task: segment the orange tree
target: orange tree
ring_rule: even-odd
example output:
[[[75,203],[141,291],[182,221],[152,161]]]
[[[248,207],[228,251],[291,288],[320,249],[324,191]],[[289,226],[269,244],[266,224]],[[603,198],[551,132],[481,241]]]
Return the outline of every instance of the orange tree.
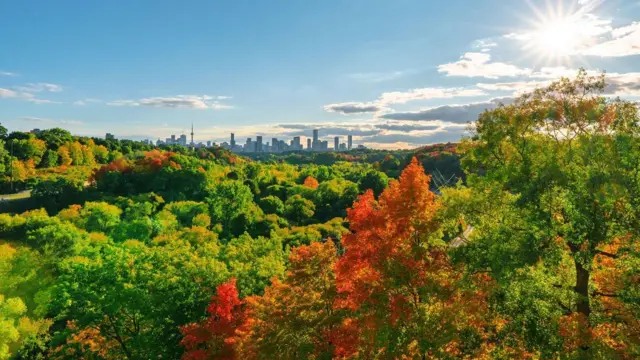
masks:
[[[345,251],[335,265],[337,297],[334,308],[345,312],[341,324],[329,334],[328,338],[334,347],[334,355],[339,358],[434,358],[467,357],[478,358],[489,355],[496,349],[494,336],[501,319],[492,319],[486,300],[492,285],[491,279],[484,274],[463,279],[461,269],[453,266],[449,260],[447,246],[442,240],[441,222],[438,217],[439,203],[433,193],[429,191],[429,179],[415,157],[401,174],[399,180],[393,180],[376,201],[372,191],[368,191],[358,199],[347,215],[351,232],[343,235],[341,243]]]

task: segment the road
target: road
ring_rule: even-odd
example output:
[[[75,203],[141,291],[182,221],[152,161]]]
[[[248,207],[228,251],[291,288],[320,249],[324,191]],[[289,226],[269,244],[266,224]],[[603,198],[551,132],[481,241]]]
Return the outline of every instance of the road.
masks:
[[[17,193],[9,194],[1,194],[0,197],[0,201],[9,201],[28,198],[31,196],[31,189],[29,189]]]

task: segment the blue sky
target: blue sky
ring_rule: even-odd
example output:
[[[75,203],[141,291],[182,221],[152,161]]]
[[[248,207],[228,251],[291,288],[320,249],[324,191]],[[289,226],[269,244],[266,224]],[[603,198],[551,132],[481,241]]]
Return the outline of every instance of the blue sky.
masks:
[[[0,122],[12,131],[61,126],[76,134],[102,136],[109,131],[122,138],[161,138],[187,132],[193,121],[198,141],[225,141],[232,130],[240,140],[257,135],[285,138],[310,135],[312,127],[320,127],[322,136],[354,136],[355,142],[373,147],[402,148],[459,139],[479,111],[564,75],[572,75],[581,66],[591,71],[606,70],[610,75],[608,93],[636,100],[640,90],[640,0],[507,1],[503,0],[364,0],[94,1],[0,1]]]

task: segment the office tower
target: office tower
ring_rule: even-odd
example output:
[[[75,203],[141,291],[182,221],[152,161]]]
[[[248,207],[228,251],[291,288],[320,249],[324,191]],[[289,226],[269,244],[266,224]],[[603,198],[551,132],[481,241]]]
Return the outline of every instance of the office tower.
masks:
[[[175,135],[171,135],[170,142],[171,144],[175,144],[176,142],[176,137]]]
[[[347,148],[345,143],[341,143],[339,148],[340,148],[341,151],[345,151]]]
[[[261,152],[263,151],[262,136],[257,136],[256,141],[256,150],[257,152]]]
[[[271,142],[272,146],[272,152],[276,152],[280,151],[279,147],[279,143],[278,139],[274,137]]]
[[[114,135],[110,133],[106,133],[106,135],[105,139],[107,140],[111,140],[115,139],[115,136]]]
[[[187,136],[184,134],[183,133],[180,137],[179,142],[180,145],[185,146],[187,145]]]
[[[235,134],[233,133],[231,133],[231,137],[230,144],[232,149],[234,148],[236,144],[235,139]]]
[[[335,136],[337,137],[334,137],[334,151],[339,151],[339,137]]]
[[[315,152],[315,150],[319,150],[321,147],[321,141],[320,143],[318,134],[319,130],[318,129],[314,129],[313,131],[313,135],[312,148]]]
[[[348,142],[347,146],[348,150],[351,150],[352,148],[352,135],[348,135]]]
[[[299,141],[301,141],[299,136],[297,136],[293,138],[293,140],[292,145],[294,150],[298,150],[302,149],[301,142]]]
[[[311,139],[309,138],[307,138],[307,150],[311,150]]]

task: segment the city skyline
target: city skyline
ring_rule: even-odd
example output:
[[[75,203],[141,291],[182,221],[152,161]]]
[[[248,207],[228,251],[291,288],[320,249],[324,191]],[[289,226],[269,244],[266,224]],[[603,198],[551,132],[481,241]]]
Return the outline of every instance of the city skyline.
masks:
[[[260,135],[255,135],[255,141],[253,137],[247,137],[244,144],[238,143],[236,139],[235,133],[230,133],[228,141],[224,141],[218,142],[210,140],[200,141],[194,141],[195,130],[192,126],[191,133],[191,141],[187,142],[187,134],[182,134],[178,135],[172,134],[168,137],[163,139],[159,138],[155,141],[148,139],[141,140],[145,142],[151,142],[157,145],[179,145],[187,147],[209,147],[216,145],[237,152],[274,152],[301,151],[303,150],[316,152],[339,151],[346,151],[358,148],[362,149],[367,147],[361,144],[354,144],[352,134],[345,135],[345,142],[341,142],[343,137],[337,136],[330,137],[328,140],[323,140],[320,134],[321,129],[310,129],[312,136],[294,136],[290,140],[272,137],[270,141],[266,141],[264,136]],[[106,133],[105,139],[117,138],[113,133]]]
[[[194,141],[224,141],[231,131],[241,138],[258,135],[292,140],[302,129],[323,128],[329,137],[353,134],[354,141],[374,148],[404,148],[457,140],[468,134],[467,124],[474,121],[482,110],[495,108],[499,102],[511,103],[516,95],[543,86],[561,76],[574,76],[581,66],[592,74],[606,69],[610,85],[605,95],[640,101],[640,74],[636,66],[640,48],[640,4],[635,0],[541,0],[506,2],[500,0],[443,2],[416,0],[326,1],[301,4],[277,0],[273,2],[214,2],[199,0],[182,3],[139,1],[84,2],[73,0],[74,6],[62,7],[52,3],[5,2],[0,5],[0,18],[4,31],[0,35],[0,124],[15,130],[61,127],[81,136],[103,136],[107,131],[121,138],[143,140],[183,133],[189,137],[192,122],[197,130]]]

